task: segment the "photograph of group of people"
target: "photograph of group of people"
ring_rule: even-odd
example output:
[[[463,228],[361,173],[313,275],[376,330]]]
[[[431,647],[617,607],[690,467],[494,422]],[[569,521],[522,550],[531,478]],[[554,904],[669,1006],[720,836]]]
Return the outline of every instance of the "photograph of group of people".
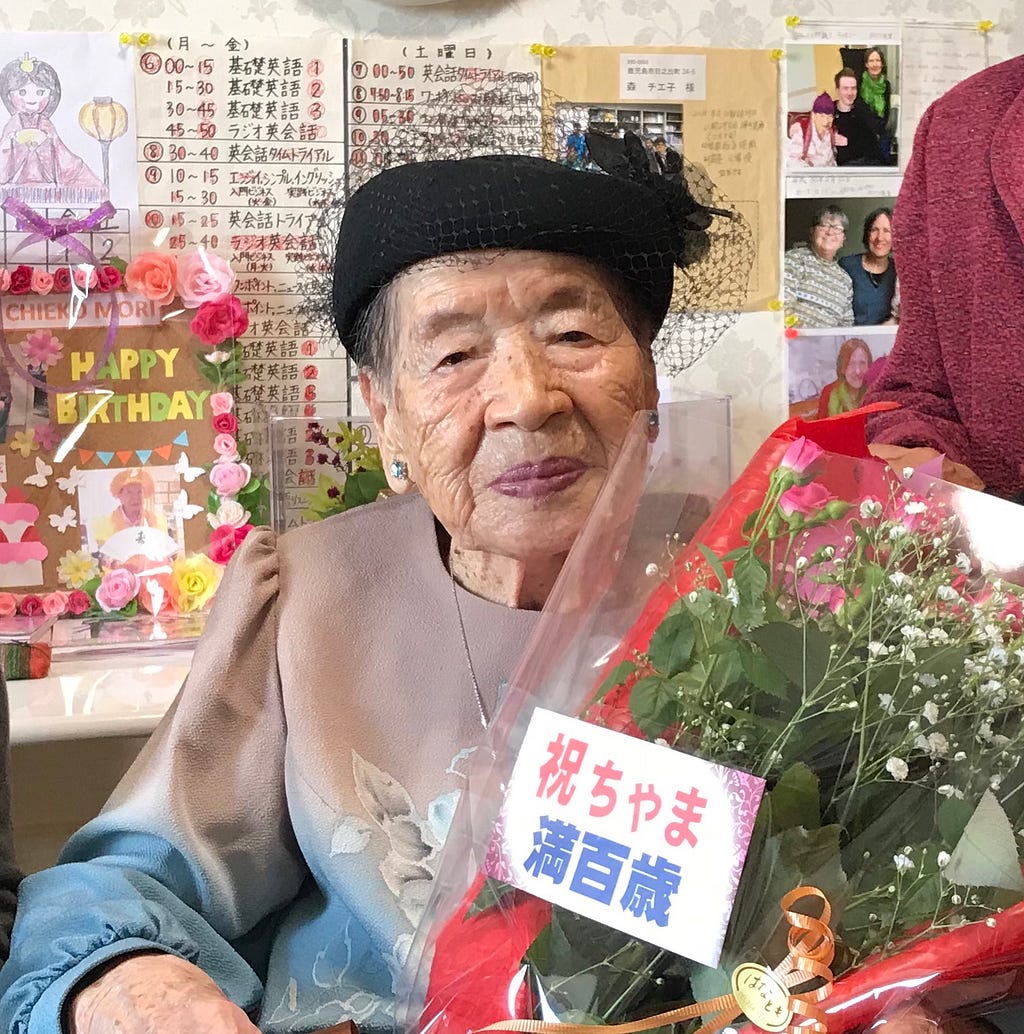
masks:
[[[792,44],[787,49],[787,172],[805,172],[812,169],[863,168],[884,168],[899,165],[898,106],[899,46]]]
[[[584,105],[567,103],[557,106],[555,120],[556,148],[561,163],[575,169],[602,171],[601,156],[596,157],[588,140],[623,140],[628,137],[642,147],[651,172],[664,177],[681,179],[683,175],[682,140],[682,106],[621,107],[614,105]]]
[[[892,248],[892,198],[790,199],[786,201],[786,249],[784,261],[784,300],[790,328],[789,379],[791,413],[808,418],[829,416],[856,408],[883,367],[899,321],[899,283]]]

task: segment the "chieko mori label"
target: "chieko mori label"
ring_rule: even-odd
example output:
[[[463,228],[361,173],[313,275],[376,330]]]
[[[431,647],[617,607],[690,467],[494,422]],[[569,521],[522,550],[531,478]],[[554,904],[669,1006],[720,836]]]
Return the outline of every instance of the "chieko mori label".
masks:
[[[717,967],[765,782],[758,777],[540,708],[534,712],[520,750],[484,866],[489,875],[613,928],[703,964]]]

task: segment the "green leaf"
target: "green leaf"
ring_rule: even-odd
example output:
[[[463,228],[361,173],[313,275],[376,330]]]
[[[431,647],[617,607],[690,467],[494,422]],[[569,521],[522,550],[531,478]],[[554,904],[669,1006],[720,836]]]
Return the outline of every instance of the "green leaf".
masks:
[[[787,622],[771,622],[750,631],[749,636],[761,649],[771,662],[805,693],[819,685],[826,674],[829,658],[829,639],[812,621],[800,626],[791,625]]]
[[[387,485],[386,478],[382,470],[364,470],[347,475],[344,487],[344,498],[347,509],[372,502]]]
[[[515,888],[510,884],[490,877],[486,877],[480,890],[468,909],[466,916],[470,917],[498,905],[511,894],[515,893]]]
[[[220,505],[220,496],[215,490],[211,490],[207,499],[207,511],[212,514],[216,512]]]
[[[733,637],[729,637],[713,645],[712,652],[715,658],[711,673],[710,684],[719,697],[730,698],[729,690],[742,674],[742,666],[739,654],[739,641]]]
[[[648,736],[655,737],[671,725],[677,714],[677,695],[678,688],[675,683],[659,676],[650,676],[637,681],[630,693],[629,702],[630,712],[637,726]]]
[[[819,779],[806,764],[799,762],[785,771],[770,794],[772,831],[777,833],[794,827],[803,827],[808,830],[818,829],[821,825]]]
[[[1024,893],[1024,882],[1013,829],[1005,812],[992,792],[986,790],[952,853],[944,872],[946,880],[962,885],[1000,888],[1018,893]]]
[[[246,497],[252,496],[259,492],[262,486],[262,480],[258,477],[252,476],[249,481],[237,494],[240,500]]]
[[[97,576],[85,582],[81,587],[81,590],[87,593],[89,596],[94,598],[97,590],[101,582],[101,576]]]
[[[671,607],[653,635],[647,652],[655,668],[667,677],[671,678],[684,670],[691,658],[696,638],[693,622],[689,613],[677,602]]]
[[[104,263],[117,269],[123,277],[126,271],[128,262],[119,256],[111,256],[104,260]]]
[[[740,640],[739,657],[743,672],[752,684],[757,689],[784,700],[787,695],[787,688],[790,684],[785,675],[765,657],[762,651],[745,641]]]
[[[728,581],[724,568],[718,556],[702,543],[698,548],[708,563],[716,577],[719,581],[721,589],[725,591]]]
[[[616,665],[604,680],[594,697],[594,702],[600,701],[610,692],[624,683],[631,674],[637,670],[637,666],[633,662],[624,661]]]

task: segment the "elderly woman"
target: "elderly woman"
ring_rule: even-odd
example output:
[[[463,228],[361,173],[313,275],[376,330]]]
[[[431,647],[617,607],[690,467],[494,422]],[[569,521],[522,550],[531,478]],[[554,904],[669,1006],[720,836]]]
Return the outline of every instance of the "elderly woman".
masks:
[[[893,321],[893,307],[897,281],[897,273],[892,257],[892,210],[887,207],[879,207],[870,212],[864,220],[862,240],[865,252],[845,256],[839,260],[839,265],[851,278],[853,285],[853,309],[855,325],[878,325]]]
[[[836,363],[837,379],[824,387],[820,397],[817,416],[821,418],[838,415],[858,408],[862,403],[868,388],[867,377],[873,358],[867,343],[861,338],[850,338],[843,342],[839,350]]]
[[[786,252],[784,259],[784,294],[787,314],[796,317],[800,325],[807,328],[849,326],[853,324],[853,285],[849,276],[838,264],[836,256],[843,243],[849,223],[848,217],[839,207],[831,204],[823,207],[815,215],[810,229],[809,245],[800,244]]]
[[[833,132],[835,104],[831,96],[824,92],[815,97],[810,115],[797,117],[790,129],[787,153],[788,165],[791,169],[835,167],[837,163]]]
[[[505,156],[404,165],[378,175],[350,199],[340,230],[333,282],[333,320],[360,373],[394,497],[276,538],[265,528],[252,533],[231,563],[180,697],[102,813],[69,841],[58,866],[25,881],[10,961],[0,975],[0,1029],[25,1033],[64,1030],[78,1034],[310,1032],[349,1017],[370,1030],[393,1025],[393,988],[430,890],[435,865],[472,751],[618,450],[634,414],[658,401],[650,344],[669,307],[680,240],[658,197],[641,185],[532,158]]]

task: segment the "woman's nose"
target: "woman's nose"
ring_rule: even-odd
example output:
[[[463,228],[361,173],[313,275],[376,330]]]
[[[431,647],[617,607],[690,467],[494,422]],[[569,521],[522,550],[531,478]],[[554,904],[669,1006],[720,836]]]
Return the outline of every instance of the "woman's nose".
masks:
[[[525,430],[538,430],[552,415],[572,410],[572,400],[564,388],[559,371],[553,368],[542,344],[532,343],[528,345],[516,345],[496,356],[488,386],[489,397],[486,420],[489,427],[498,427],[504,424],[513,424]]]

